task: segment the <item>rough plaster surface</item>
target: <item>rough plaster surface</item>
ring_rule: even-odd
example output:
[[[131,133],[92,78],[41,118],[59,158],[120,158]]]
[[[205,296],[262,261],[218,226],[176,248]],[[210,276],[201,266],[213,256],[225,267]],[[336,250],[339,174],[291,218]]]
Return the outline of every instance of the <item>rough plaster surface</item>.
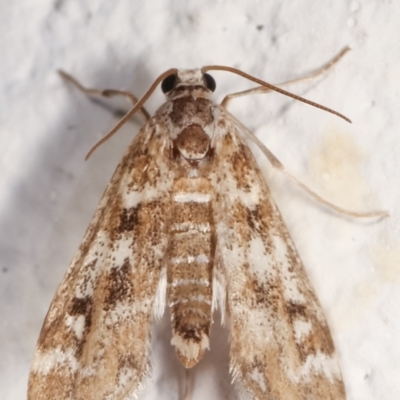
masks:
[[[2,3],[0,17],[0,319],[0,400],[21,400],[25,398],[29,365],[44,317],[54,293],[76,250],[103,191],[125,147],[141,124],[133,122],[100,148],[87,163],[84,157],[89,148],[116,123],[117,117],[63,82],[55,72],[59,67],[72,73],[87,85],[100,88],[125,88],[141,95],[159,74],[170,67],[197,67],[207,64],[231,65],[274,83],[301,76],[321,65],[347,44],[354,49],[335,69],[321,79],[290,88],[296,93],[343,112],[354,121],[351,125],[323,112],[275,94],[239,99],[230,108],[275,154],[291,172],[325,197],[339,205],[356,210],[386,209],[392,216],[382,222],[358,220],[335,214],[309,198],[272,169],[260,153],[256,153],[325,310],[340,357],[349,400],[392,400],[400,397],[400,306],[399,188],[400,152],[399,144],[400,58],[398,17],[400,4],[392,1],[254,1],[128,1],[20,0]],[[232,398],[227,367],[228,336],[226,332],[216,329],[209,354],[194,372],[194,398]],[[155,372],[144,395],[145,399],[177,399],[183,375],[168,344],[169,326],[164,320],[153,337]],[[224,94],[253,86],[240,78],[222,73],[214,73],[217,83],[216,99],[221,100]],[[158,93],[149,100],[148,108],[154,111],[163,100]]]

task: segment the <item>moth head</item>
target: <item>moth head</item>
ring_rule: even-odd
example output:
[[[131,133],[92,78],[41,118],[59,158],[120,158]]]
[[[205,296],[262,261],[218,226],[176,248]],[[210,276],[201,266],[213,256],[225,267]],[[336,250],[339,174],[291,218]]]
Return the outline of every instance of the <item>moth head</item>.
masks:
[[[192,87],[205,89],[211,92],[215,92],[216,85],[215,81],[213,77],[207,73],[203,73],[200,69],[195,69],[193,70],[177,70],[176,73],[173,73],[164,78],[161,84],[161,88],[164,94],[168,95],[177,88],[181,88]]]

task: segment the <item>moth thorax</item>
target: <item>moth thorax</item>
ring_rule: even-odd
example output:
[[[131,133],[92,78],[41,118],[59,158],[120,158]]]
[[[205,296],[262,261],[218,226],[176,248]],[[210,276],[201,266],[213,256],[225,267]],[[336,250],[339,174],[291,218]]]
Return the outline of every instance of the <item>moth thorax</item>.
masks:
[[[194,161],[203,159],[207,154],[210,148],[210,137],[206,134],[201,126],[196,124],[191,124],[181,131],[174,142],[174,148],[186,159],[190,161]]]

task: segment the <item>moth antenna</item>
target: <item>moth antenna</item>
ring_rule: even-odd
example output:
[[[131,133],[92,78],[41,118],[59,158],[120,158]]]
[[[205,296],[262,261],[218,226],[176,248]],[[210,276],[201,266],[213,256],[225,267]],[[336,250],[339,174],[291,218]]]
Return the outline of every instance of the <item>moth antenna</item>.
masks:
[[[218,70],[230,72],[236,74],[256,83],[262,86],[270,89],[284,95],[312,106],[318,108],[335,115],[341,118],[350,123],[352,122],[351,120],[342,114],[334,110],[294,94],[278,87],[269,83],[259,79],[240,70],[232,67],[213,65],[209,66],[205,66],[200,70],[204,73],[211,70]]]
[[[168,76],[177,73],[177,68],[172,68],[161,74],[153,83],[147,91],[131,109],[127,113],[107,134],[94,145],[86,155],[85,160],[89,160],[88,159],[96,149],[106,141],[112,136],[133,116],[144,104],[154,91],[159,83]]]

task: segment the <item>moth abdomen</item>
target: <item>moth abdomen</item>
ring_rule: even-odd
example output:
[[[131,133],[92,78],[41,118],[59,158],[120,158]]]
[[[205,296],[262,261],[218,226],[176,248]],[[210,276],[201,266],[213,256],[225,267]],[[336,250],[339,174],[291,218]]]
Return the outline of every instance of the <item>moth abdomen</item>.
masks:
[[[167,274],[168,288],[168,301],[170,308],[173,337],[171,342],[175,347],[177,356],[185,367],[190,368],[200,361],[205,351],[209,346],[209,335],[212,318],[212,274],[214,247],[212,213],[212,187],[206,178],[180,178],[174,183],[172,198],[172,212],[169,241]]]

